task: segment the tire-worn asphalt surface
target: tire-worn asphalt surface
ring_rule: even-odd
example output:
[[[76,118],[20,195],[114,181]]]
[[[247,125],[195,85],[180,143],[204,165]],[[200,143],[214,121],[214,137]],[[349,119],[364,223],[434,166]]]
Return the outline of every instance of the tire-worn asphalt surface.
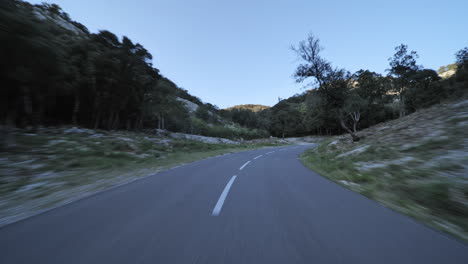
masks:
[[[442,263],[447,264],[468,263],[468,245],[442,234],[346,189],[324,178],[304,167],[298,159],[301,152],[314,145],[301,145],[248,151],[211,158],[166,171],[120,187],[112,189],[13,224],[0,228],[0,263],[43,263],[47,264],[98,263],[257,263],[399,263]],[[212,211],[226,185],[233,175],[237,175],[227,195],[219,216],[213,216]],[[251,162],[239,170],[247,161]]]

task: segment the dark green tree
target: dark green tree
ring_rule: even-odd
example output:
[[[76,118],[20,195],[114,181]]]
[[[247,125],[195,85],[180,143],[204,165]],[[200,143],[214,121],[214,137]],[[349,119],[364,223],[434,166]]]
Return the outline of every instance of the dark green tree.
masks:
[[[407,90],[410,88],[411,82],[411,76],[415,74],[422,67],[417,65],[416,59],[420,56],[414,51],[408,51],[408,45],[401,44],[395,48],[395,53],[393,57],[389,58],[390,69],[388,69],[390,76],[394,77],[394,82],[393,89],[395,93],[399,96],[400,113],[400,117],[406,115],[406,107],[405,103]]]
[[[407,100],[406,105],[408,111],[412,112],[418,109],[426,107],[440,102],[447,97],[446,90],[444,90],[438,81],[441,79],[438,75],[434,70],[427,69],[423,69],[416,72],[412,75],[410,79],[411,85],[407,92],[406,99]]]
[[[457,71],[455,76],[456,80],[456,81],[464,83],[463,84],[463,88],[468,91],[468,47],[465,47],[456,53],[456,57]]]
[[[310,84],[317,84],[317,93],[321,98],[324,111],[333,114],[334,118],[341,126],[345,130],[349,133],[354,141],[358,141],[359,137],[347,126],[346,122],[347,116],[344,110],[346,100],[351,82],[351,75],[344,69],[333,68],[330,63],[321,57],[320,53],[323,48],[320,46],[319,39],[312,35],[311,35],[305,40],[300,42],[298,46],[291,48],[297,53],[298,57],[302,59],[303,63],[298,66],[295,72],[294,76],[297,82],[301,82],[312,77],[315,82]]]

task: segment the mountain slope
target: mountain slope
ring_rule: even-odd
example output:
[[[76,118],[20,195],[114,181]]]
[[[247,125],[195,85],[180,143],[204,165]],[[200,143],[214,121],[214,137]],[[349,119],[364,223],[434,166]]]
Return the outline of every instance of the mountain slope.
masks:
[[[75,21],[57,5],[47,3],[35,5],[19,0],[10,0],[0,5],[0,37],[3,41],[0,48],[5,52],[0,65],[1,78],[5,88],[0,90],[0,123],[5,124],[6,129],[1,128],[0,133],[9,134],[15,127],[36,129],[42,126],[70,125],[95,129],[122,130],[165,129],[169,131],[219,137],[242,138],[250,139],[269,136],[268,132],[244,128],[232,121],[221,117],[218,107],[204,102],[161,74],[159,69],[154,67],[152,54],[139,43],[135,43],[126,36],[121,37],[107,30],[92,33],[83,25]],[[9,145],[14,145],[13,140],[7,140],[3,137],[0,142]]]
[[[249,110],[254,112],[258,112],[271,108],[268,106],[256,104],[244,104],[242,105],[236,105],[225,109],[225,110],[229,110],[240,109]]]

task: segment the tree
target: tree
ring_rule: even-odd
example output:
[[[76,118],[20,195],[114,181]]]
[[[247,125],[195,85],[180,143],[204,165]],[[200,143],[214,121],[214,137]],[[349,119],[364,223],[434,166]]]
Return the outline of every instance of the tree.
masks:
[[[231,110],[231,117],[232,121],[237,123],[241,125],[242,126],[253,128],[258,128],[259,123],[258,120],[256,113],[250,110],[246,109],[235,109]]]
[[[457,66],[456,79],[459,82],[463,82],[464,89],[468,89],[468,47],[465,47],[456,53],[456,62]]]
[[[467,63],[468,65],[468,47],[465,47],[456,53],[456,61],[457,65],[461,67],[466,66]]]
[[[406,115],[405,96],[406,92],[410,87],[410,80],[411,76],[417,72],[422,67],[417,65],[416,59],[420,56],[414,51],[408,51],[408,45],[401,44],[395,48],[395,53],[392,57],[388,59],[390,64],[391,69],[388,69],[390,75],[395,78],[394,89],[397,94],[399,98],[400,117]]]
[[[366,70],[360,70],[353,74],[352,79],[352,90],[356,92],[359,96],[366,101],[366,105],[364,113],[365,117],[366,118],[360,121],[366,126],[370,126],[388,119],[385,106],[393,100],[393,96],[388,93],[391,88],[391,82],[390,78],[381,75],[377,73]]]
[[[328,130],[325,129],[327,117],[327,113],[323,109],[323,102],[321,98],[316,91],[312,91],[307,94],[304,102],[306,109],[304,116],[304,122],[306,127],[309,131],[313,131],[317,134],[321,135],[323,134],[327,134]]]
[[[409,111],[412,111],[438,103],[443,99],[447,97],[444,90],[438,82],[441,79],[438,75],[434,70],[426,69],[422,69],[414,73],[410,78],[410,82],[411,84],[407,92],[406,97],[406,106]]]
[[[208,108],[202,105],[198,107],[195,113],[196,117],[197,117],[207,122],[209,122],[211,118],[211,114],[208,109]]]
[[[317,83],[319,88],[324,84],[325,80],[332,70],[331,64],[325,60],[320,56],[320,52],[324,49],[320,46],[320,42],[318,38],[311,34],[310,34],[307,39],[300,42],[297,47],[293,46],[291,48],[298,56],[304,62],[298,66],[294,74],[294,78],[296,79],[296,82],[302,82],[310,77],[314,78]]]
[[[292,106],[286,102],[278,108],[274,110],[276,112],[272,115],[271,126],[272,130],[276,132],[274,134],[283,138],[286,136],[291,136],[300,128],[301,124],[300,112]]]
[[[324,107],[328,112],[334,113],[342,128],[349,133],[353,141],[359,141],[360,137],[354,133],[357,131],[351,130],[346,123],[348,116],[356,120],[354,124],[358,123],[361,117],[361,111],[352,106],[352,103],[348,103],[349,98],[350,92],[350,87],[352,82],[350,73],[342,69],[335,69],[334,71],[328,74],[326,81],[318,91],[326,103]],[[358,112],[360,115],[353,115]],[[350,105],[346,110],[347,104]]]
[[[388,83],[383,76],[377,73],[366,70],[361,70],[357,72],[352,76],[354,82],[355,90],[359,96],[368,100],[369,104],[375,104],[373,103],[380,104],[384,99],[389,89]]]
[[[298,47],[291,47],[304,62],[298,66],[295,72],[294,76],[297,82],[302,82],[307,79],[312,77],[318,85],[317,90],[318,94],[322,99],[324,110],[334,115],[335,119],[341,126],[345,130],[349,133],[354,141],[358,141],[359,137],[346,125],[346,116],[344,109],[346,98],[351,82],[351,75],[346,70],[332,67],[330,63],[321,57],[320,53],[323,49],[319,43],[319,39],[312,35],[310,35],[307,39],[299,43]]]
[[[343,108],[344,113],[348,115],[352,121],[353,132],[356,133],[357,131],[357,126],[361,119],[361,114],[367,110],[368,105],[368,101],[360,96],[356,91],[350,91],[350,92],[346,99],[345,104]]]
[[[106,29],[92,35],[82,24],[72,20],[58,5],[52,4],[33,5],[20,0],[11,0],[0,3],[0,58],[0,76],[2,83],[0,90],[0,119],[2,138],[8,146],[14,144],[14,140],[9,136],[14,126],[27,127],[68,124],[101,129],[124,129],[163,128],[186,132],[190,131],[193,126],[189,110],[177,99],[180,97],[202,106],[209,122],[218,123],[216,106],[202,103],[200,99],[190,94],[168,79],[161,76],[158,69],[152,66],[152,56],[144,47],[125,36],[121,38]],[[240,129],[242,134],[255,137],[263,133]],[[208,126],[200,126],[202,130],[210,130],[209,133],[226,132],[221,129],[215,130]],[[257,126],[255,118],[247,118],[248,126]]]

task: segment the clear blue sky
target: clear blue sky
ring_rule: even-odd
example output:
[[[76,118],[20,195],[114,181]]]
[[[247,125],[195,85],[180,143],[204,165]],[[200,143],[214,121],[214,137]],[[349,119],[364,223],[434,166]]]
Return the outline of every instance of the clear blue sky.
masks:
[[[393,54],[395,46],[403,42],[420,54],[419,64],[434,69],[453,62],[455,52],[468,45],[468,0],[412,1],[346,0],[342,1],[330,0],[317,1],[309,0],[228,0],[183,0],[49,0],[60,6],[75,20],[85,25],[92,33],[105,28],[120,36],[124,35],[146,47],[154,55],[154,64],[163,74],[194,95],[222,108],[238,104],[255,104],[274,105],[279,97],[284,98],[303,91],[303,85],[295,83],[291,76],[298,61],[289,47],[313,33],[320,38],[325,49],[323,55],[335,65],[353,72],[362,68],[383,73],[388,66],[388,58]],[[45,2],[30,0],[33,3]]]

